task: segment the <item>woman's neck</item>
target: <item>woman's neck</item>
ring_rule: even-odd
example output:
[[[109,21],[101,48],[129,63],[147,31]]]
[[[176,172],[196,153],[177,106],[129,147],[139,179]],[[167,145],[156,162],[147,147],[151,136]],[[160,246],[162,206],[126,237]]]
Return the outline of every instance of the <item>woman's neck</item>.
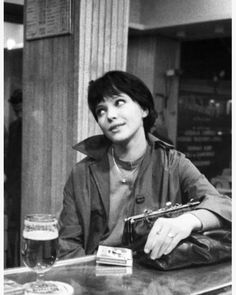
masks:
[[[123,144],[113,144],[113,146],[116,157],[123,161],[127,161],[132,162],[138,159],[143,156],[146,150],[148,144],[144,133],[144,136],[138,137],[138,139],[129,141],[127,144],[121,143]]]

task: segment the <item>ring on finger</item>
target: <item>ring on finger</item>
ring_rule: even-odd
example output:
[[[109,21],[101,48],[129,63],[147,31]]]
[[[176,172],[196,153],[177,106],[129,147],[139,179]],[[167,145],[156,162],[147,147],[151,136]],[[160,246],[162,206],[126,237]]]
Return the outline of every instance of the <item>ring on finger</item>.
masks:
[[[170,234],[169,232],[168,237],[172,239],[175,237],[175,234],[171,233]]]

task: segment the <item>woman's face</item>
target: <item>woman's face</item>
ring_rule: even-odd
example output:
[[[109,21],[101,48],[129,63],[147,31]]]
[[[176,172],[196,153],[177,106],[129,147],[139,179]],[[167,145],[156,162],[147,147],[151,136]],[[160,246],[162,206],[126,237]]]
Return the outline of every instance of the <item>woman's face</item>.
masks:
[[[143,120],[148,114],[148,110],[143,110],[139,104],[131,99],[128,95],[122,93],[118,96],[115,96],[106,98],[97,105],[96,110],[96,114],[99,125],[106,137],[110,139],[114,143],[127,143],[133,140],[137,139],[141,136],[145,135],[143,124]]]

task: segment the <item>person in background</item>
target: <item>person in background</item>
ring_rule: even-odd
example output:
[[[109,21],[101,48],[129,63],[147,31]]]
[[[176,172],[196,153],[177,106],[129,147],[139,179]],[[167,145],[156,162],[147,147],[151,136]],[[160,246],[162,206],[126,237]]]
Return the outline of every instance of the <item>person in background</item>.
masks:
[[[7,263],[7,267],[14,267],[20,265],[20,229],[21,207],[21,182],[22,140],[22,92],[20,89],[16,89],[12,94],[9,100],[10,105],[13,109],[16,119],[10,123],[8,136],[8,140],[5,163],[4,165],[5,173],[6,204],[6,208],[8,221],[8,240]]]
[[[151,259],[155,259],[171,252],[179,242],[195,231],[231,226],[231,199],[226,196],[220,195],[216,190],[191,162],[171,145],[154,136],[149,133],[156,119],[153,98],[148,88],[138,77],[122,71],[110,71],[103,76],[89,83],[88,94],[88,105],[103,134],[88,138],[73,147],[87,156],[74,166],[65,186],[64,193],[63,208],[59,220],[59,258],[69,258],[92,254],[96,253],[98,245],[117,246],[122,247],[122,237],[124,226],[124,219],[130,216],[143,213],[144,209],[163,208],[168,201],[173,203],[186,203],[192,199],[201,201],[195,210],[174,218],[159,218],[154,224],[150,232],[143,250],[149,254]]]

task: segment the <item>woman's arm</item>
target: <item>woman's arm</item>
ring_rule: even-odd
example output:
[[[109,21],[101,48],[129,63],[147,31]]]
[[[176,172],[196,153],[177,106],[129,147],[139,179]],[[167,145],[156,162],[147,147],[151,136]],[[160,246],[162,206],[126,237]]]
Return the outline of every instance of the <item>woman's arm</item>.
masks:
[[[154,224],[150,232],[146,243],[144,249],[145,252],[150,254],[151,259],[159,258],[164,254],[169,254],[178,244],[182,240],[188,237],[193,231],[213,229],[219,228],[223,225],[230,225],[231,217],[231,199],[226,196],[220,195],[217,191],[192,163],[181,154],[179,165],[179,176],[181,188],[184,195],[188,195],[188,199],[198,199],[202,201],[195,211],[193,211],[174,218],[159,218]]]
[[[74,195],[72,176],[71,174],[65,186],[64,191],[63,208],[59,220],[59,252],[58,257],[64,259],[83,256],[85,255],[85,251],[83,248],[83,232],[79,216],[77,211],[76,206]]]
[[[230,225],[232,218],[232,203],[231,199],[227,196],[219,194],[219,193],[215,188],[199,170],[195,167],[191,161],[186,158],[183,154],[181,154],[179,164],[179,176],[181,188],[183,194],[188,196],[188,199],[198,199],[202,201],[192,213],[202,221],[203,230],[214,228],[214,223],[216,227],[221,226],[226,224]],[[215,221],[217,217],[218,221]],[[214,213],[215,219],[213,216]]]

